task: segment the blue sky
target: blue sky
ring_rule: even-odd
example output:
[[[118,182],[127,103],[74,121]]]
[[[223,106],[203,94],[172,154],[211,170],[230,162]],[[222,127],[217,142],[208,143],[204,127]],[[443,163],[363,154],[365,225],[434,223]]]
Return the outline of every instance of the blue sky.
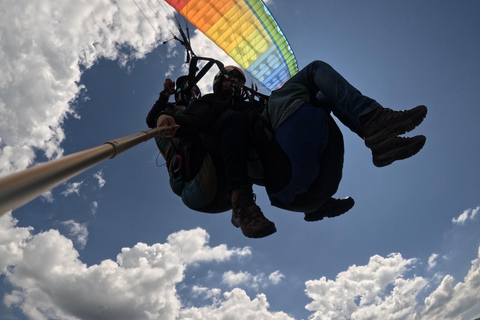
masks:
[[[424,123],[413,132],[427,136],[427,143],[418,156],[377,169],[362,141],[340,124],[345,140],[344,176],[337,197],[353,196],[357,203],[346,215],[313,223],[304,222],[302,214],[283,211],[270,205],[264,190],[256,187],[257,201],[268,218],[275,222],[278,232],[264,239],[248,239],[230,224],[230,212],[213,215],[190,211],[169,188],[167,172],[152,140],[100,164],[20,208],[0,217],[0,313],[3,319],[383,319],[472,319],[480,317],[480,237],[478,144],[480,140],[478,90],[480,82],[479,1],[350,1],[288,1],[272,0],[267,3],[296,54],[300,69],[316,58],[328,62],[364,94],[393,109],[407,109],[423,103],[430,109]],[[66,155],[147,129],[144,119],[158,95],[166,75],[174,79],[184,73],[184,51],[172,41],[160,46],[160,40],[171,39],[171,11],[163,2],[136,2],[149,18],[149,23],[132,0],[75,2],[20,0],[0,3],[0,157],[0,173],[4,175],[61,155]],[[195,53],[229,60],[191,27]],[[204,93],[211,89],[209,80],[201,84]]]

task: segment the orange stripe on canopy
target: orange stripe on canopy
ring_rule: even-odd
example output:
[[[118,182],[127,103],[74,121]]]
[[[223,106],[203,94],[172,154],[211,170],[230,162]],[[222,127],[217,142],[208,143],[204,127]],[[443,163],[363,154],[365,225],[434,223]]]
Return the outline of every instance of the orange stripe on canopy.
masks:
[[[165,0],[198,29],[213,41],[225,52],[230,56],[243,68],[270,90],[275,90],[299,70],[292,50],[279,26],[262,0]]]

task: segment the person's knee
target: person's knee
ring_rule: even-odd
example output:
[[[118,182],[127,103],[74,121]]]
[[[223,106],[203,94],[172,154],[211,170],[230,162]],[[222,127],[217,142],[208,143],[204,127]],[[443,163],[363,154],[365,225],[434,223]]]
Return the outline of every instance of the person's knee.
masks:
[[[327,63],[321,60],[315,60],[311,62],[311,64],[323,66],[324,65],[328,65]]]
[[[321,60],[314,60],[308,65],[307,66],[308,69],[313,70],[323,69],[327,68],[331,68],[331,66],[327,63]]]

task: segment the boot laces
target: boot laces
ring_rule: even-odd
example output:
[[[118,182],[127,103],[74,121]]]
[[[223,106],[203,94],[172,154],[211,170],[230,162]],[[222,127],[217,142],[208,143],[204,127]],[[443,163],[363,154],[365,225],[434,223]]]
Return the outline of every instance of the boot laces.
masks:
[[[236,220],[243,225],[248,226],[252,226],[262,222],[266,220],[266,219],[261,211],[260,207],[255,204],[256,196],[253,192],[252,194],[241,194],[238,199],[233,205],[234,215],[235,220]]]

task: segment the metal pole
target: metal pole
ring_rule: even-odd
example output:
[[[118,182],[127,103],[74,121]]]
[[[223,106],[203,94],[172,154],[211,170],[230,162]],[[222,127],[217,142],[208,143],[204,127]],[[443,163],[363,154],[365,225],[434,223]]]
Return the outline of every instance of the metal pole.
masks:
[[[0,216],[23,205],[49,190],[101,162],[109,158],[112,158],[121,153],[143,142],[160,135],[160,132],[166,127],[160,127],[118,139],[106,142],[102,145],[90,149],[66,156],[62,158],[38,165],[2,178],[0,178]]]

